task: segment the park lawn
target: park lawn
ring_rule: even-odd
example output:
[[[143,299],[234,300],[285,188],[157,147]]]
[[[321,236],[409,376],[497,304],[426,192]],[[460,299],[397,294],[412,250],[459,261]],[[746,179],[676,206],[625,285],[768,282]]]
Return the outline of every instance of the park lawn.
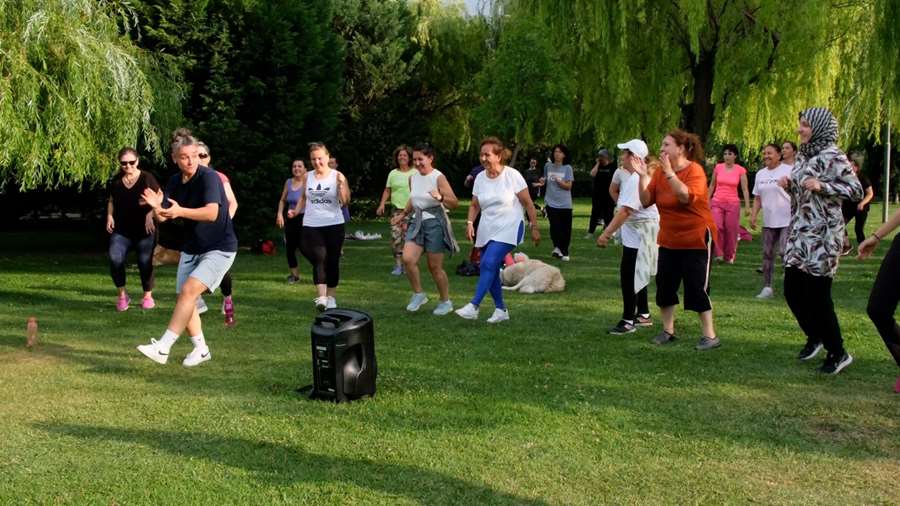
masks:
[[[736,265],[713,267],[712,293],[722,348],[709,352],[694,352],[699,327],[695,315],[678,311],[680,342],[660,349],[648,343],[660,325],[618,338],[605,333],[619,318],[618,248],[600,250],[583,238],[589,203],[578,202],[571,262],[561,265],[568,284],[565,294],[507,296],[512,320],[496,327],[483,323],[494,307],[486,300],[479,322],[430,315],[437,297],[427,272],[424,281],[432,301],[415,315],[404,311],[410,292],[406,279],[392,277],[386,222],[355,224],[348,228],[382,232],[385,240],[346,243],[338,305],[365,310],[374,316],[379,370],[377,397],[341,405],[305,400],[293,390],[311,381],[309,334],[314,315],[308,265],[302,262],[303,283],[287,286],[284,256],[266,257],[240,252],[234,268],[237,327],[223,328],[219,295],[210,296],[204,327],[214,360],[188,371],[179,362],[191,348],[186,336],[175,345],[171,362],[162,367],[141,356],[134,347],[162,334],[174,302],[174,267],[157,270],[157,310],[117,312],[102,246],[84,251],[84,234],[1,233],[0,244],[0,503],[5,504],[584,504],[705,503],[900,504],[900,398],[891,388],[898,371],[864,312],[868,293],[887,241],[872,261],[845,260],[833,287],[836,305],[853,364],[838,377],[824,377],[815,371],[821,360],[801,364],[794,357],[804,341],[776,286],[776,299],[758,302],[760,241],[740,244]],[[453,300],[460,307],[472,295],[476,279],[452,274],[464,254],[447,260]],[[42,343],[34,352],[24,350],[24,326],[29,314],[39,318]],[[545,221],[541,246],[523,246],[526,253],[554,264]],[[128,270],[133,300],[140,293],[136,268]],[[873,208],[870,230],[881,221]],[[457,210],[457,232],[465,216]]]

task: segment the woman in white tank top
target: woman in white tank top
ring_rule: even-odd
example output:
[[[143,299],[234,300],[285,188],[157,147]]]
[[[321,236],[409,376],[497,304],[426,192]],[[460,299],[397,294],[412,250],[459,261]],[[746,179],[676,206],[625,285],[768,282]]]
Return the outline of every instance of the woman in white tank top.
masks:
[[[454,308],[449,297],[449,280],[443,268],[444,252],[455,252],[459,249],[453,236],[451,223],[446,208],[452,209],[458,206],[458,200],[445,176],[432,166],[434,158],[434,152],[430,145],[420,144],[413,149],[413,162],[416,170],[410,178],[410,197],[404,210],[391,221],[396,224],[411,217],[403,250],[403,260],[407,276],[414,292],[407,307],[407,311],[416,311],[429,300],[422,288],[418,262],[423,252],[427,253],[428,266],[439,292],[440,302],[432,313],[436,315],[446,315]]]
[[[316,286],[317,296],[314,302],[319,311],[336,307],[335,293],[339,280],[339,265],[344,237],[344,219],[342,207],[348,204],[350,199],[349,185],[344,175],[328,165],[330,155],[324,144],[312,143],[310,147],[310,161],[313,171],[308,172],[302,185],[304,191],[296,207],[288,212],[288,217],[292,218],[305,209],[301,239],[301,253],[308,259],[312,266],[313,282]]]

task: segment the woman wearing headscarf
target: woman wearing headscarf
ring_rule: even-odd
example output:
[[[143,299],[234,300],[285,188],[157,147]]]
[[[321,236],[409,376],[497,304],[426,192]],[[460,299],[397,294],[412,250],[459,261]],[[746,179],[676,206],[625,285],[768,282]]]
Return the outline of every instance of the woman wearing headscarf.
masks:
[[[810,108],[800,112],[798,132],[801,143],[796,163],[790,177],[781,178],[781,185],[791,193],[792,213],[784,254],[785,269],[784,296],[799,325],[807,337],[807,341],[797,357],[804,361],[812,359],[824,347],[828,354],[819,371],[828,374],[836,374],[852,363],[852,357],[844,348],[841,332],[831,296],[831,287],[843,246],[844,224],[841,201],[862,199],[862,188],[846,156],[836,145],[839,124],[830,110],[823,108]]]

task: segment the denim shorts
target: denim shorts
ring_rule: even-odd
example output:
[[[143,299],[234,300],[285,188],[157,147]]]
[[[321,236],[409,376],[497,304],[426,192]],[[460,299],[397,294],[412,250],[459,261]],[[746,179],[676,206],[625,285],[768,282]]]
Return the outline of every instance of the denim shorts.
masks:
[[[180,293],[183,285],[190,276],[197,279],[212,292],[219,286],[223,278],[232,266],[236,256],[236,252],[228,252],[217,250],[213,250],[202,254],[193,255],[182,252],[177,271],[176,293]]]
[[[432,218],[423,220],[417,234],[414,237],[410,232],[414,231],[411,226],[406,233],[406,241],[411,241],[420,246],[424,247],[425,251],[431,253],[446,253],[448,250],[444,242],[444,231],[440,220],[436,218]]]

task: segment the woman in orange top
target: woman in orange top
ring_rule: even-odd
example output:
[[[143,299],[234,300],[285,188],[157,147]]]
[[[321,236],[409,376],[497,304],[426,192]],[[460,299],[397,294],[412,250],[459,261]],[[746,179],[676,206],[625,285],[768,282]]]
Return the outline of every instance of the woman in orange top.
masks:
[[[679,302],[678,291],[683,280],[685,309],[695,311],[699,314],[703,335],[696,346],[697,350],[709,350],[719,346],[720,342],[715,332],[709,290],[709,275],[712,243],[716,240],[716,230],[711,213],[707,193],[707,178],[700,163],[703,157],[702,146],[698,136],[676,129],[665,136],[660,149],[661,169],[650,176],[642,165],[638,170],[641,175],[641,202],[646,207],[656,203],[660,216],[660,228],[658,238],[659,250],[656,303],[660,308],[663,330],[654,338],[655,344],[666,344],[676,339],[674,325],[674,309]]]

